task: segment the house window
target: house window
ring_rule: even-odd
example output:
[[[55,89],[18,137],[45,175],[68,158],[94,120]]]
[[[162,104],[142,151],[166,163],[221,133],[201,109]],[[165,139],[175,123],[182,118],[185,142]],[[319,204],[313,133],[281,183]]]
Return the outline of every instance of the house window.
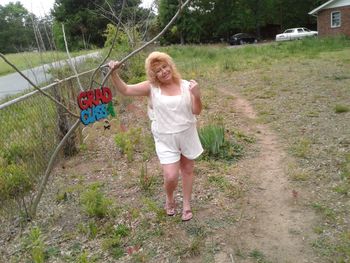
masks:
[[[336,27],[340,27],[341,25],[341,15],[340,11],[336,11],[338,12],[332,12],[331,15],[331,26],[332,28]]]

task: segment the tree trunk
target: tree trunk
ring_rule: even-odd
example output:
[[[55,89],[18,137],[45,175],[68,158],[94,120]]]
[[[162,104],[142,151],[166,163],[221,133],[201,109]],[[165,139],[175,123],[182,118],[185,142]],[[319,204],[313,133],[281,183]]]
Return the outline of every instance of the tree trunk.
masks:
[[[61,107],[57,106],[58,122],[58,139],[60,142],[63,138],[71,128],[72,124],[66,111]],[[78,149],[76,144],[77,138],[76,139],[76,134],[72,134],[67,140],[67,141],[63,148],[63,152],[65,157],[72,156],[78,152]],[[60,90],[60,88],[56,86],[53,90],[54,94],[54,96],[57,100],[65,105],[67,105],[64,100],[65,96],[62,96],[61,93],[62,87]],[[68,80],[69,86],[73,86],[72,85],[71,81],[69,81]],[[67,88],[70,89],[74,87],[72,87]]]

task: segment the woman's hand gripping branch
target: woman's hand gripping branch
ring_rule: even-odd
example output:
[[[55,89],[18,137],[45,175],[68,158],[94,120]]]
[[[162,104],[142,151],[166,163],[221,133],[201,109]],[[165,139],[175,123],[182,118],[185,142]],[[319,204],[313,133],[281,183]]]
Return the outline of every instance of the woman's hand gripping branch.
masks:
[[[148,96],[149,94],[150,89],[150,85],[148,81],[146,81],[131,85],[126,84],[120,77],[117,70],[123,66],[119,61],[111,61],[107,64],[112,72],[111,76],[112,82],[115,88],[122,94],[128,96]]]

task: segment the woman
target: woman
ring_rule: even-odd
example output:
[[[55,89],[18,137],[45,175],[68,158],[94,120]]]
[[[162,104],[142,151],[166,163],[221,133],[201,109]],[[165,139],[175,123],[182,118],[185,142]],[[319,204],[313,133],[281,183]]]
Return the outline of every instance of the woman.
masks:
[[[152,52],[148,57],[145,62],[146,75],[148,80],[134,85],[128,85],[121,79],[116,70],[120,67],[120,63],[116,61],[110,61],[109,66],[112,71],[111,77],[113,84],[123,95],[130,96],[149,96],[149,103],[148,113],[152,123],[151,128],[155,143],[156,152],[163,169],[164,185],[166,196],[165,208],[167,215],[172,216],[175,214],[175,200],[174,193],[178,184],[179,172],[182,177],[183,199],[182,221],[189,221],[193,216],[190,203],[194,176],[194,161],[203,151],[198,135],[196,127],[196,119],[195,115],[199,115],[202,109],[199,86],[197,82],[193,80],[188,81],[182,80],[171,57],[165,53],[159,52]]]

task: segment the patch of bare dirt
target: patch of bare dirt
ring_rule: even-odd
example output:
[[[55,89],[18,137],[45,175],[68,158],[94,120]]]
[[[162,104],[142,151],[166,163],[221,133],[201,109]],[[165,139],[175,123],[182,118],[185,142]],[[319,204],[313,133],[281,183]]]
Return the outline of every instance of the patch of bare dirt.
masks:
[[[235,100],[236,117],[240,119],[240,129],[250,133],[255,131],[259,152],[254,158],[241,161],[238,165],[238,173],[243,173],[249,178],[251,185],[242,202],[242,212],[239,224],[229,235],[229,243],[236,249],[224,260],[218,258],[217,262],[257,262],[291,262],[321,262],[312,251],[311,244],[313,237],[312,224],[314,220],[314,213],[301,202],[304,193],[302,189],[295,189],[286,174],[287,156],[283,149],[279,137],[266,125],[257,123],[255,111],[247,100],[227,90],[221,90],[224,94],[234,96]],[[240,251],[250,254],[250,257],[239,257]]]

